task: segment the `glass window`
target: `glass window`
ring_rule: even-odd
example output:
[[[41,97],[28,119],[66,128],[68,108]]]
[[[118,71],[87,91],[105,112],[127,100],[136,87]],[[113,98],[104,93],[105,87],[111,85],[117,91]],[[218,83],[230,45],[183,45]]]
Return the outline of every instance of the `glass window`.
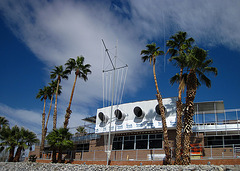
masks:
[[[222,136],[216,136],[215,139],[218,140],[222,140]]]
[[[122,150],[122,142],[113,142],[113,150]]]
[[[162,148],[162,140],[149,140],[149,149],[160,148]]]
[[[122,141],[123,139],[123,137],[121,135],[119,138],[118,136],[118,141]]]
[[[136,149],[147,149],[148,140],[138,140],[140,141],[136,141]]]
[[[133,149],[134,149],[134,141],[124,141],[124,150]]]
[[[75,150],[80,151],[89,151],[89,143],[85,144],[79,144],[77,145],[77,149]]]
[[[135,140],[135,136],[130,136],[130,140]]]
[[[148,135],[144,135],[143,134],[142,139],[148,139]]]
[[[162,138],[162,134],[158,134],[157,133],[156,138],[160,138],[161,139]]]
[[[136,138],[137,139],[141,139],[143,137],[141,135],[137,135]]]
[[[153,134],[148,137],[151,139],[155,139],[155,135]]]

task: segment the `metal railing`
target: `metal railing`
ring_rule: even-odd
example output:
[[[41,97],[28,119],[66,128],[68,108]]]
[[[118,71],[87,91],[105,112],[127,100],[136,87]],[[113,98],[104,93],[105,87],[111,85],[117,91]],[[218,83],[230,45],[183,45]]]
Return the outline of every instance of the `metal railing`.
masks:
[[[239,158],[240,160],[240,144],[236,145],[212,146],[206,146],[192,147],[191,149],[190,156],[192,160],[202,160],[209,159],[207,160],[216,159],[234,159]],[[165,156],[164,151],[163,149],[138,149],[136,150],[113,150],[111,153],[111,158],[109,158],[113,161],[161,161],[163,160]],[[82,151],[71,151],[62,156],[64,157],[64,158],[69,160],[84,161],[106,161],[107,155],[107,153],[103,150],[96,150],[88,151],[84,150]],[[171,153],[173,160],[175,155],[174,148],[171,148]],[[51,152],[50,152],[45,156],[49,156],[46,158],[42,158],[45,159],[51,159]],[[197,149],[202,149],[200,150],[195,150]]]

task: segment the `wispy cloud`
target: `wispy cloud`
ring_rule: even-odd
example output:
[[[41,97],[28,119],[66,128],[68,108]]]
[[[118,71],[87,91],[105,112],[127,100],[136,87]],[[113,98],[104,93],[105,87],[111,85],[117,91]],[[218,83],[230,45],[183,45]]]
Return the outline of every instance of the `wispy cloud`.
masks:
[[[64,64],[68,58],[82,55],[86,58],[86,62],[92,65],[92,73],[89,77],[88,82],[84,83],[83,80],[79,80],[75,91],[73,105],[74,111],[82,111],[71,116],[76,118],[86,112],[86,115],[92,115],[87,109],[89,106],[94,107],[102,97],[102,75],[102,63],[104,55],[104,49],[100,39],[104,39],[109,49],[113,49],[118,39],[118,53],[122,61],[128,64],[129,68],[126,89],[127,92],[136,93],[142,85],[142,81],[148,73],[142,65],[140,58],[140,52],[150,40],[158,42],[163,48],[164,40],[168,39],[171,35],[180,30],[187,31],[189,35],[195,38],[199,45],[208,46],[224,46],[232,49],[239,50],[240,46],[240,23],[238,19],[240,15],[240,2],[232,0],[226,1],[205,1],[207,0],[191,1],[185,0],[180,2],[176,0],[170,1],[151,1],[147,0],[133,1],[103,1],[70,1],[32,1],[2,0],[0,3],[0,10],[9,26],[12,30],[40,60],[44,62],[50,71],[56,65]],[[68,81],[62,81],[63,91],[60,97],[60,106],[59,123],[63,122],[65,108],[69,99],[74,77],[73,79],[73,74]],[[40,124],[39,115],[32,111],[17,111],[36,118],[35,122]],[[75,120],[71,118],[70,123],[74,124]]]
[[[9,122],[11,127],[15,125],[18,125],[19,127],[23,127],[32,131],[39,135],[41,132],[42,127],[41,123],[42,119],[42,111],[36,111],[24,109],[18,109],[10,107],[4,104],[0,103],[0,112],[1,116],[4,116]],[[86,117],[88,117],[88,111],[87,111],[83,108],[82,108],[81,112],[76,112],[74,111],[78,111],[79,108],[76,109],[74,106],[72,116],[69,122],[71,132],[73,133],[75,132],[75,128],[79,126],[84,124],[84,121],[81,120],[85,118]],[[57,127],[63,127],[64,117],[64,115],[58,115]],[[53,123],[52,116],[52,111],[48,124],[48,131],[52,131],[52,121]],[[59,108],[58,113],[63,113],[64,109]],[[46,108],[46,113],[47,114],[48,109],[48,105]],[[46,114],[46,118],[47,118],[47,116]]]
[[[0,103],[0,110],[1,116],[4,116],[9,122],[11,127],[12,126],[17,125],[20,127],[25,127],[25,128],[35,132],[36,133],[40,133],[41,131],[41,112],[39,111],[35,111],[23,109],[18,109],[12,108],[6,105]]]

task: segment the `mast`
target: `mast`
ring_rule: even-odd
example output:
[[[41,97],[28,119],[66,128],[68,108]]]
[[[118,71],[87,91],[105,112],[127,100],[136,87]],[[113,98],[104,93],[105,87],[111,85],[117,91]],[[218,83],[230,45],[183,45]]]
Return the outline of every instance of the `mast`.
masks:
[[[116,48],[116,53],[114,59],[114,60],[113,62],[111,58],[108,50],[103,39],[102,38],[102,42],[104,46],[106,52],[111,63],[112,67],[112,69],[106,70],[104,71],[103,69],[103,72],[108,72],[113,71],[113,75],[112,86],[113,84],[112,90],[111,103],[111,107],[109,123],[108,141],[107,156],[107,165],[111,164],[109,163],[111,154],[111,148],[110,150],[111,140],[111,135],[112,119],[113,111],[114,99],[115,83],[115,73],[117,69],[121,69],[122,68],[127,67],[127,65],[125,66],[121,66],[123,67],[116,68],[117,49],[117,45]]]

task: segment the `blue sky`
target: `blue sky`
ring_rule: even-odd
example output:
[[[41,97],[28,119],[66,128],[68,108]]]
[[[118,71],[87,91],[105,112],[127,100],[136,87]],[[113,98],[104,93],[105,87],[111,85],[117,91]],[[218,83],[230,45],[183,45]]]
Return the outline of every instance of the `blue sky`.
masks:
[[[0,0],[0,47],[1,57],[0,70],[1,74],[0,95],[0,115],[6,117],[12,125],[23,126],[37,133],[41,133],[41,118],[43,103],[35,98],[38,90],[50,82],[49,73],[56,66],[64,64],[69,58],[84,55],[86,63],[92,64],[92,72],[88,81],[78,80],[73,100],[70,127],[75,127],[84,123],[80,120],[85,117],[95,115],[97,108],[102,107],[102,67],[105,54],[101,39],[105,41],[109,49],[113,50],[118,40],[118,57],[129,66],[123,99],[124,103],[144,100],[155,99],[155,87],[152,72],[152,67],[147,63],[141,63],[140,52],[149,43],[156,42],[161,49],[166,51],[164,44],[168,38],[179,30],[185,31],[196,40],[196,45],[209,51],[209,55],[214,61],[213,66],[218,67],[219,73],[217,77],[209,76],[212,80],[212,88],[201,87],[197,92],[196,102],[207,101],[224,100],[226,109],[239,108],[240,66],[240,25],[239,21],[240,13],[240,2],[235,0],[223,1],[210,1],[202,0],[180,2],[176,0],[166,1],[141,0],[137,1],[78,1],[74,0],[64,1],[36,1]],[[158,57],[157,74],[159,87],[163,97],[170,97],[177,96],[177,85],[171,86],[168,81],[178,70],[167,61],[168,55],[164,64],[164,57]],[[62,80],[63,92],[58,101],[58,127],[63,126],[64,115],[69,100],[74,77],[72,74],[68,81]],[[48,127],[52,128],[52,119]]]

